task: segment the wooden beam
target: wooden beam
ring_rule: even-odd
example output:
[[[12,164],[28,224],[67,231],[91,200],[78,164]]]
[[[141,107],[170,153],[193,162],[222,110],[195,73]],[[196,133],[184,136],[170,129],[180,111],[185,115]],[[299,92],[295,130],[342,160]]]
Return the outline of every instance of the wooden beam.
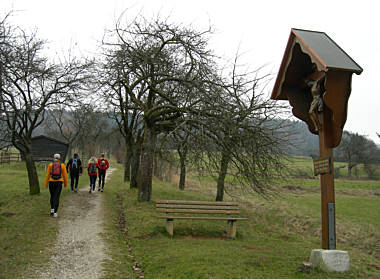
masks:
[[[190,219],[199,220],[237,220],[248,220],[248,218],[240,217],[216,217],[190,216],[175,216],[169,215],[171,216],[156,216],[157,218],[164,219],[181,219],[192,220]]]
[[[172,237],[174,233],[174,228],[173,219],[167,219],[166,226],[166,230]]]
[[[199,209],[218,210],[239,210],[239,207],[235,206],[223,206],[225,205],[217,206],[201,205],[197,205],[189,204],[191,205],[185,204],[187,205],[179,204],[156,204],[156,209],[161,208],[180,209]]]
[[[220,202],[202,201],[192,201],[174,200],[156,200],[155,203],[158,204],[190,204],[195,205],[193,204],[200,205],[223,205],[238,206],[238,203],[234,202]]]
[[[334,172],[332,171],[330,173],[322,174],[320,178],[321,192],[321,205],[322,227],[322,249],[333,249],[330,247],[336,247],[335,226],[335,202],[334,179]],[[332,114],[330,110],[326,106],[323,112],[319,115],[322,126],[321,130],[319,132],[319,139],[320,157],[331,157],[331,170],[335,170],[334,169],[333,162],[333,138],[333,134],[331,133],[332,125]],[[332,203],[334,207],[333,211],[334,215],[329,217],[334,219],[330,221],[333,221],[333,227],[331,227],[329,232],[329,220],[328,204]],[[333,235],[333,244],[329,239],[329,233]]]
[[[232,220],[230,220],[226,223],[228,224],[227,232],[227,236],[230,238],[235,238],[236,236],[236,221]]]
[[[170,213],[180,213],[199,214],[228,214],[235,215],[239,214],[239,211],[237,210],[206,210],[188,209],[173,209],[157,208],[156,210],[157,212]]]

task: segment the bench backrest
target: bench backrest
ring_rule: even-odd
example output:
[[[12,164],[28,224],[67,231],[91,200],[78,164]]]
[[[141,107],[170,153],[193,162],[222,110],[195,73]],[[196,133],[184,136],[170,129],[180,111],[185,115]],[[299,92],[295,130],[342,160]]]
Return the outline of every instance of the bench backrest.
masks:
[[[232,215],[236,215],[240,214],[239,209],[238,203],[232,202],[219,202],[197,201],[192,201],[170,200],[156,200],[156,212],[162,212],[168,214],[178,213],[189,214],[217,214]]]

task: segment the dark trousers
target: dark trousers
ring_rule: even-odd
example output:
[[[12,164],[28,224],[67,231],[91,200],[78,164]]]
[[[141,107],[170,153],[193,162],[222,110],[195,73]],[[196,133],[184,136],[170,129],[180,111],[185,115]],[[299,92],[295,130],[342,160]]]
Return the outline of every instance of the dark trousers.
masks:
[[[103,189],[104,187],[106,172],[107,171],[99,169],[99,183],[98,187]],[[102,188],[101,186],[102,184]]]
[[[62,187],[62,181],[50,181],[49,183],[50,199],[51,209],[54,209],[54,212],[57,213],[59,205],[60,193],[61,195]]]
[[[76,174],[70,173],[71,185],[71,189],[73,192],[74,188],[76,191],[78,187],[79,178],[79,174]]]
[[[95,174],[93,175],[89,175],[90,181],[90,187],[93,191],[95,190],[97,175]]]

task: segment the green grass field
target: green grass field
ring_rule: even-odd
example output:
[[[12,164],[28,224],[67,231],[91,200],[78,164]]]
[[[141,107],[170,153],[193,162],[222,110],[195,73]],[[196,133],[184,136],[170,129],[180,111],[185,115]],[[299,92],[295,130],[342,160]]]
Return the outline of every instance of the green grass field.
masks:
[[[277,183],[278,194],[269,201],[254,195],[246,195],[235,198],[242,204],[242,216],[247,217],[247,221],[237,221],[237,239],[231,240],[226,237],[226,223],[221,221],[174,221],[174,237],[170,237],[165,230],[165,220],[157,218],[153,202],[137,203],[137,191],[129,188],[129,184],[122,181],[122,167],[112,163],[119,168],[113,173],[105,191],[106,231],[103,236],[108,243],[111,260],[107,261],[103,266],[106,272],[105,279],[140,278],[132,267],[137,267],[143,270],[144,278],[285,278],[380,278],[380,181],[361,180],[336,180],[336,209],[337,249],[348,251],[351,259],[351,268],[349,272],[342,274],[335,273],[329,274],[316,270],[310,274],[298,272],[297,267],[304,261],[308,260],[311,250],[321,248],[320,225],[320,195],[318,179],[291,178]],[[46,262],[50,256],[48,251],[55,241],[57,230],[57,221],[49,216],[49,192],[41,187],[41,195],[29,196],[25,166],[22,164],[0,165],[0,279],[27,278],[28,272],[32,266],[40,266]],[[176,183],[165,183],[157,180],[153,181],[153,199],[215,200],[215,183],[209,176],[199,179],[189,174],[185,191],[178,190]],[[70,198],[71,192],[66,190],[62,196],[62,203]],[[39,170],[41,186],[43,182],[44,166],[40,165]],[[79,184],[87,186],[88,180],[82,178]]]
[[[45,166],[42,162],[37,164],[41,193],[38,195],[29,195],[29,187],[26,169],[24,163],[13,163],[9,165],[0,165],[0,279],[28,278],[29,269],[33,266],[40,266],[47,262],[50,256],[48,248],[52,246],[56,238],[57,228],[57,219],[51,218],[50,214],[49,191],[43,186],[45,177]],[[70,185],[62,191],[61,201],[71,196]],[[80,187],[88,182],[87,179],[80,179]]]
[[[105,266],[108,273],[105,278],[139,278],[131,271],[136,262],[144,272],[145,278],[379,278],[380,259],[379,255],[380,223],[380,201],[379,197],[380,183],[376,181],[338,181],[336,197],[337,249],[348,250],[351,260],[351,270],[344,274],[327,274],[317,270],[311,274],[297,272],[297,266],[308,259],[312,249],[317,249],[321,247],[320,224],[320,204],[319,179],[304,180],[296,190],[288,190],[289,181],[278,183],[279,195],[270,201],[256,196],[244,196],[239,199],[243,207],[242,215],[250,220],[238,222],[237,226],[238,234],[235,240],[226,239],[226,223],[219,221],[174,221],[174,238],[170,237],[165,230],[165,220],[155,218],[154,202],[138,203],[136,190],[129,189],[128,183],[122,183],[122,171],[117,171],[108,185],[112,185],[106,193],[109,217],[107,238],[112,248],[112,261],[107,262]],[[207,177],[201,181],[189,179],[185,191],[178,190],[176,184],[154,180],[153,189],[153,199],[214,200],[215,184]],[[124,216],[125,222],[120,220],[120,216]],[[125,226],[124,234],[119,230]],[[298,179],[291,182],[296,186]]]

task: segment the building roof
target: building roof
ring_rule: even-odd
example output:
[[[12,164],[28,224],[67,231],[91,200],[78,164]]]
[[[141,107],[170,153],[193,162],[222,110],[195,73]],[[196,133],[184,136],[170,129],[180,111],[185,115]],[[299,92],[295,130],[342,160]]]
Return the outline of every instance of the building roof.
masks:
[[[309,50],[311,55],[313,55],[324,65],[325,69],[334,69],[354,72],[360,74],[363,70],[349,55],[324,32],[312,31],[297,29],[292,29],[292,31],[297,38],[299,39],[300,43],[307,47]]]
[[[347,53],[324,32],[305,30],[292,28],[281,64],[271,96],[272,99],[281,99],[285,100],[287,99],[281,91],[281,87],[285,80],[285,75],[289,64],[292,58],[292,51],[297,43],[301,48],[303,53],[307,54],[311,60],[317,67],[319,71],[327,72],[330,70],[334,70],[350,72],[360,74],[363,70]]]
[[[38,139],[47,139],[51,141],[52,141],[68,146],[69,144],[65,142],[49,137],[48,137],[44,135],[40,135],[35,137],[34,138],[33,136],[32,141]]]

